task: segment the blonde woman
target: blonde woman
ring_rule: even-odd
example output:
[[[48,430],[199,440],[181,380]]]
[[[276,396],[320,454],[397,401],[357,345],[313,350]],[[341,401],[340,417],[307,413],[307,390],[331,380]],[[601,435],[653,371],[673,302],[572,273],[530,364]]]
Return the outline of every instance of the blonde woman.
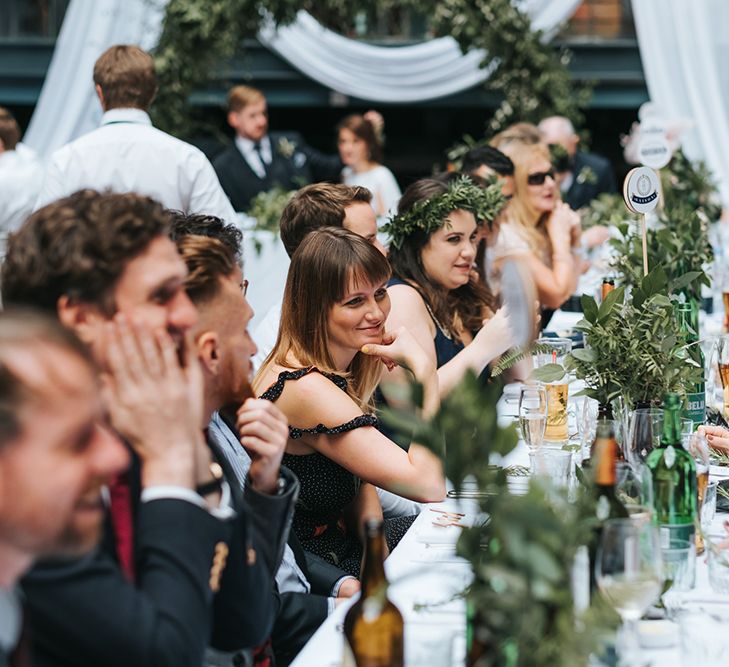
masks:
[[[406,329],[385,333],[385,324],[390,307],[386,286],[391,270],[384,256],[363,238],[339,228],[325,228],[310,233],[293,255],[285,289],[279,334],[276,344],[254,380],[254,389],[259,396],[274,401],[288,418],[290,435],[283,461],[299,478],[302,486],[293,526],[303,547],[358,577],[362,551],[357,531],[358,518],[380,511],[374,485],[422,503],[441,500],[446,493],[440,460],[421,445],[412,444],[407,453],[377,430],[377,419],[373,413],[372,395],[386,366],[405,365],[424,388],[425,410],[432,413],[439,405],[436,368]],[[386,521],[389,543],[392,547],[411,523],[411,517]]]
[[[514,162],[514,195],[505,209],[497,241],[491,253],[493,271],[497,276],[501,265],[506,257],[519,257],[525,261],[534,279],[541,305],[548,309],[557,309],[574,293],[580,273],[581,260],[576,251],[580,240],[580,220],[577,213],[561,200],[547,146],[542,143],[530,143],[517,139],[499,142],[498,148]]]

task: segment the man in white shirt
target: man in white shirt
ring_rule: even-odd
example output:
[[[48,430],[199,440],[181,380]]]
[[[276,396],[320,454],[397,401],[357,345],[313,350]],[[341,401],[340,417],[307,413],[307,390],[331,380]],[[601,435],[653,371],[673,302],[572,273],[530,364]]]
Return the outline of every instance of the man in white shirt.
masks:
[[[0,255],[2,255],[6,235],[19,227],[32,210],[39,193],[43,175],[42,167],[34,151],[20,142],[20,129],[16,120],[8,110],[0,107]]]
[[[233,224],[237,218],[210,163],[200,150],[153,127],[148,112],[157,91],[154,63],[150,55],[134,45],[115,45],[104,52],[95,63],[93,77],[97,94],[104,112],[100,127],[61,148],[52,155],[36,208],[86,187],[100,191],[108,189],[114,192],[134,192],[152,197],[168,208],[190,213],[204,213],[220,217]]]

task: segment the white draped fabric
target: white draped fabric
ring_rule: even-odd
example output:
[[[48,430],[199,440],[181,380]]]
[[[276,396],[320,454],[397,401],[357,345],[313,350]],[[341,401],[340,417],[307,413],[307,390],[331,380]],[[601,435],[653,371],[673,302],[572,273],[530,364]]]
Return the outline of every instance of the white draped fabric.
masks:
[[[729,4],[724,0],[632,0],[632,4],[642,61],[650,97],[667,119],[689,118],[693,126],[682,138],[683,147],[690,158],[705,160],[717,181],[724,204],[729,206],[729,68],[725,67],[729,59]]]
[[[340,36],[324,28],[308,14],[301,12],[294,23],[278,30],[270,26],[260,32],[259,39],[309,77],[338,92],[371,101],[406,103],[431,99],[465,90],[487,79],[492,69],[478,68],[485,54],[478,50],[463,55],[452,38],[441,38],[406,47],[385,47],[366,44]],[[91,82],[94,62],[105,49],[116,43],[134,43],[151,50],[157,42],[167,0],[71,0],[38,103],[24,141],[44,156],[97,126],[101,113]],[[543,30],[547,39],[572,15],[580,0],[517,0],[530,15],[534,27]]]
[[[152,49],[158,40],[167,0],[72,0],[68,8],[38,102],[23,141],[44,157],[61,146],[98,126],[102,111],[94,90],[92,81],[93,65],[99,55],[113,44],[126,43],[137,44],[146,49]]]
[[[419,102],[453,94],[472,87],[488,79],[496,63],[492,62],[486,69],[478,67],[487,55],[483,50],[473,50],[463,55],[454,38],[447,37],[435,39],[410,46],[390,47],[377,46],[356,41],[342,36],[325,28],[306,12],[300,11],[294,24],[277,29],[270,24],[259,33],[259,40],[312,79],[331,89],[350,96],[374,102],[399,103]],[[581,0],[522,0],[521,5],[531,18],[533,27],[545,31],[545,38],[549,39],[562,23],[571,17]]]

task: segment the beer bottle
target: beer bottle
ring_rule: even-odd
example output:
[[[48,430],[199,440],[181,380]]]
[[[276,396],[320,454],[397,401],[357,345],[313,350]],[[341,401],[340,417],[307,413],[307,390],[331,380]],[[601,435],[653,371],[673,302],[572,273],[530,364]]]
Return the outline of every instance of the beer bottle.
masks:
[[[345,656],[344,664],[359,667],[404,667],[404,628],[403,617],[397,608],[387,597],[388,585],[383,566],[385,540],[384,535],[383,522],[377,519],[373,519],[366,522],[366,545],[362,577],[361,595],[347,613],[344,623],[345,644],[344,648]]]

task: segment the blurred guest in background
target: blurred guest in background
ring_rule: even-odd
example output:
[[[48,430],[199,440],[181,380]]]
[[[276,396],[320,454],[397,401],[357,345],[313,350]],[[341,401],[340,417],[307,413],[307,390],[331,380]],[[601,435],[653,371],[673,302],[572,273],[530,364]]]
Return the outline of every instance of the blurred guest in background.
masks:
[[[561,201],[548,148],[544,143],[526,143],[516,140],[502,143],[501,150],[513,160],[515,171],[515,193],[505,209],[498,239],[492,253],[493,263],[492,279],[496,280],[501,263],[507,257],[519,257],[524,259],[532,274],[542,308],[557,309],[574,293],[583,263],[578,253],[581,233],[579,216],[566,204]],[[545,324],[547,319],[543,312],[542,317]]]
[[[20,142],[21,132],[16,120],[8,110],[0,107],[0,258],[3,254],[6,235],[18,228],[32,210],[40,191],[43,175],[43,169],[34,151]]]
[[[601,193],[615,193],[616,187],[612,167],[607,159],[596,154],[578,150],[580,139],[569,119],[562,116],[552,116],[542,120],[538,126],[542,141],[548,144],[555,144],[561,146],[567,154],[563,164],[557,165],[559,184],[563,199],[574,211],[588,205]]]
[[[342,182],[348,185],[366,187],[372,194],[372,205],[378,218],[384,220],[390,213],[395,211],[401,192],[397,182],[391,171],[382,164],[383,152],[381,129],[371,120],[361,115],[356,114],[345,117],[337,126],[339,155],[345,167],[342,171]]]
[[[236,222],[236,215],[222,189],[211,164],[200,150],[153,127],[148,113],[158,89],[153,59],[148,53],[133,45],[115,45],[104,52],[96,61],[93,76],[96,92],[104,112],[100,127],[57,150],[51,157],[36,208],[84,188],[117,192],[134,192],[150,196],[169,208],[191,213],[206,213],[218,216],[230,222]]]
[[[240,85],[232,88],[228,94],[228,123],[235,131],[234,142],[214,159],[213,164],[224,190],[236,211],[244,212],[248,210],[252,199],[259,193],[277,187],[287,190],[294,190],[314,181],[337,181],[342,167],[338,156],[326,155],[308,146],[300,135],[294,132],[269,132],[268,109],[267,101],[261,90],[248,86]]]

